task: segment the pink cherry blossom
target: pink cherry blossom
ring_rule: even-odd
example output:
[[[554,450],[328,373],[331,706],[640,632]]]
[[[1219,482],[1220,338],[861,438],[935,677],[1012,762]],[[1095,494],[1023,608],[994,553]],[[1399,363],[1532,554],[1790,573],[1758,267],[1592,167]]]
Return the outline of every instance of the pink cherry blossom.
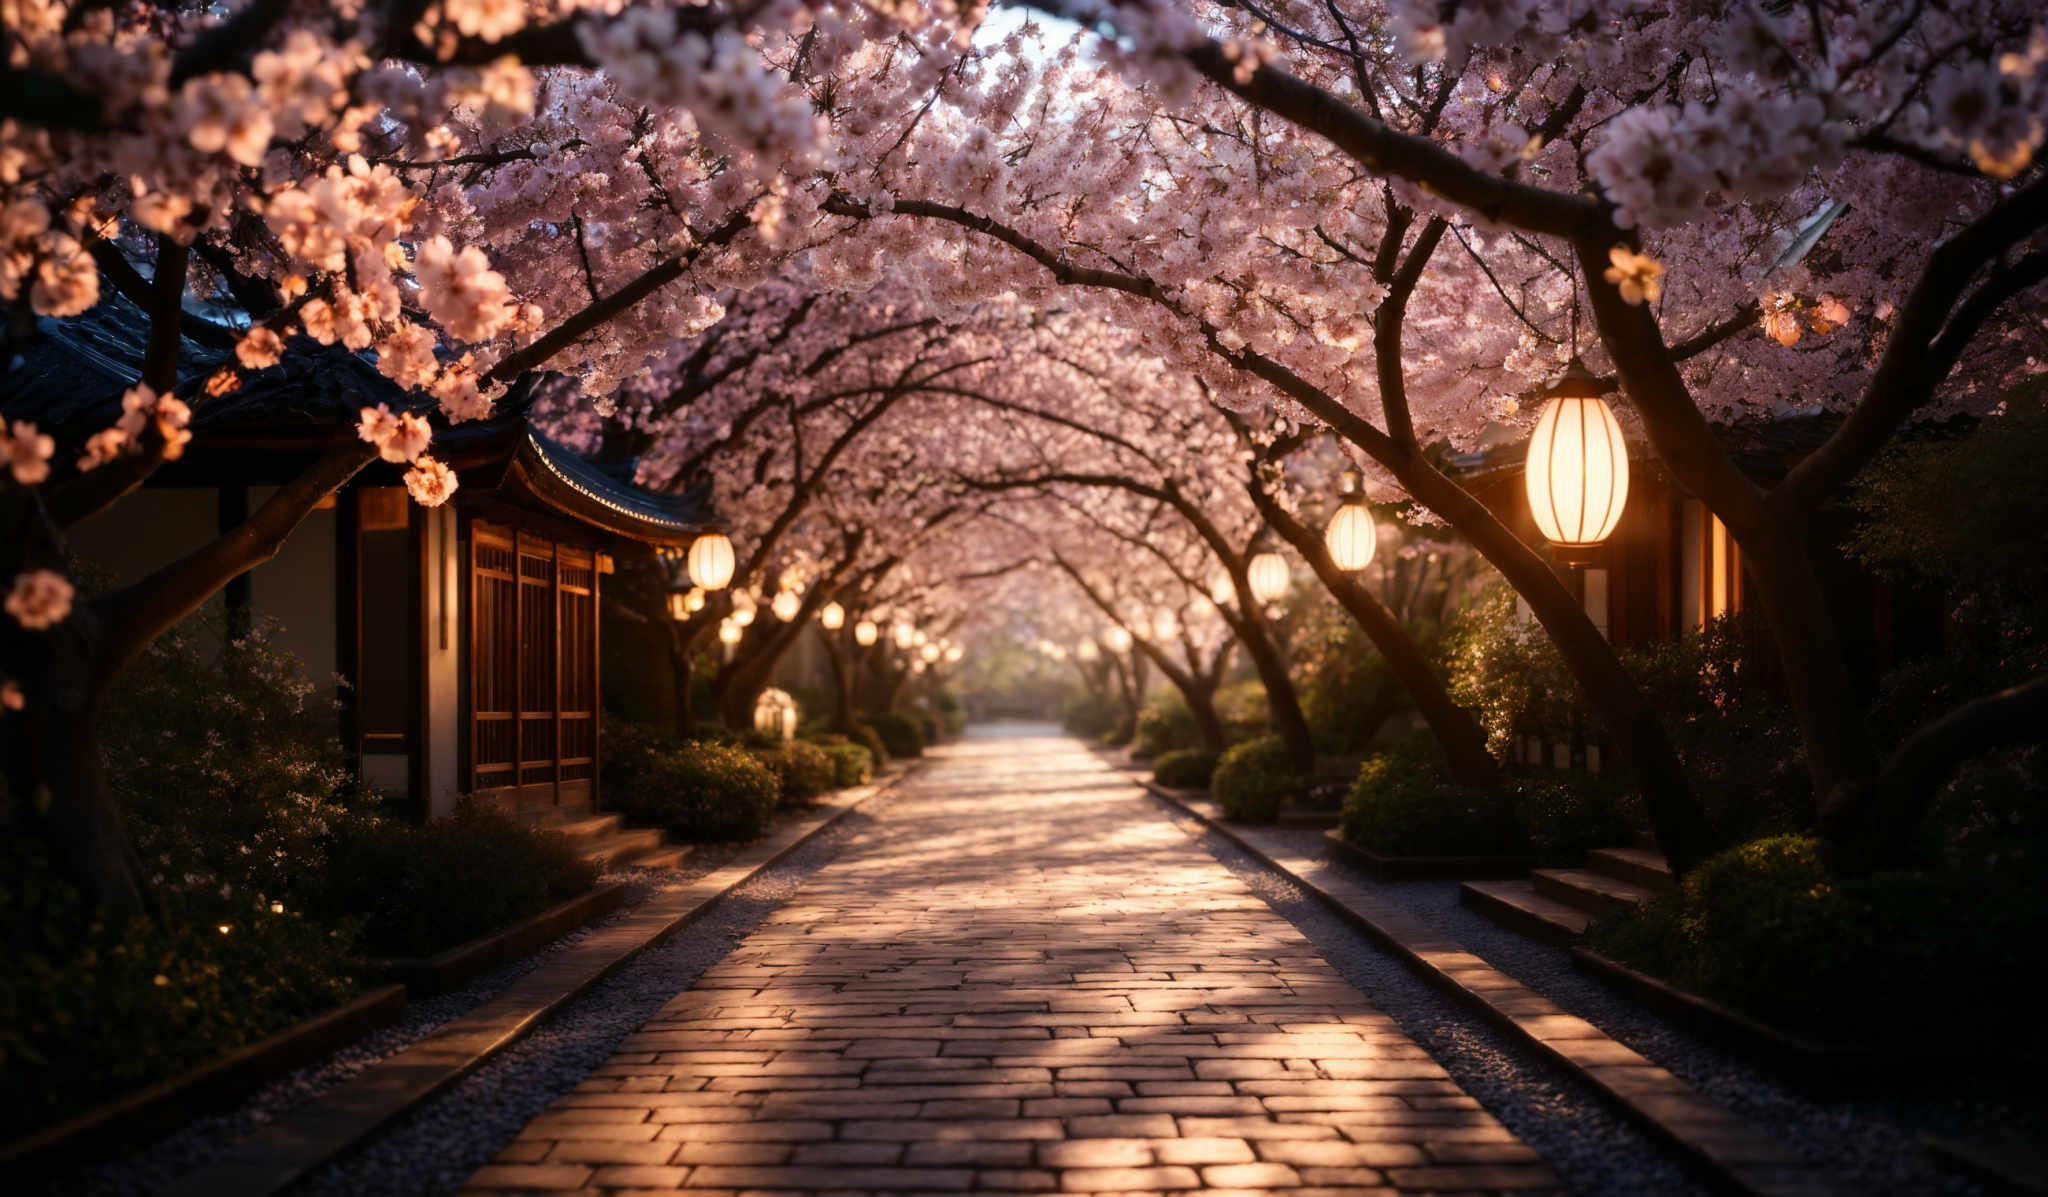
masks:
[[[33,569],[18,575],[4,605],[6,612],[23,627],[32,631],[48,629],[69,616],[74,595],[73,586],[62,575],[47,569]]]

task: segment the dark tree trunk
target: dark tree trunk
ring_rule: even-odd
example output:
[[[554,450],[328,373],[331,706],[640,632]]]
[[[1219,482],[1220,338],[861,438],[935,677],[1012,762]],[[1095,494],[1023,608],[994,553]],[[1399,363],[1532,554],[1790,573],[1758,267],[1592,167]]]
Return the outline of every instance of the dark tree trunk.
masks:
[[[1305,772],[1313,767],[1315,756],[1314,742],[1284,660],[1256,616],[1240,617],[1239,638],[1252,662],[1266,692],[1273,732],[1282,741],[1292,765]],[[1248,583],[1240,582],[1240,593],[1248,593]]]

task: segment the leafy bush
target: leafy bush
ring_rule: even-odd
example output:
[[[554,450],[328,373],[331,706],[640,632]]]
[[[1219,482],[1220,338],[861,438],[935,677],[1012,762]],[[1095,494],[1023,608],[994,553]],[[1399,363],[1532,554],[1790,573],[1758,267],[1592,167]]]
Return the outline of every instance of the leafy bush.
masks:
[[[835,783],[836,766],[834,760],[822,746],[804,741],[790,741],[773,748],[755,748],[750,751],[775,777],[782,802],[789,803],[807,801],[833,788]]]
[[[1185,748],[1162,753],[1154,761],[1154,780],[1161,786],[1182,789],[1201,789],[1209,786],[1222,754],[1199,748]]]
[[[841,738],[835,742],[820,743],[819,747],[828,757],[832,765],[834,786],[842,788],[863,785],[872,779],[874,758],[866,747]]]
[[[871,726],[857,721],[847,736],[851,741],[866,748],[871,756],[874,768],[879,769],[889,761],[890,754],[879,733]]]
[[[1270,729],[1270,704],[1264,687],[1256,678],[1220,687],[1215,697],[1214,703],[1219,719],[1223,723],[1226,743],[1235,744],[1267,734]]]
[[[918,720],[908,715],[897,712],[881,712],[864,718],[862,722],[873,730],[883,743],[890,757],[917,758],[922,755],[925,742],[924,732]]]
[[[1316,740],[1319,752],[1340,755],[1361,752],[1391,717],[1408,704],[1407,694],[1354,620],[1340,612],[1341,619],[1315,625],[1313,638],[1305,634],[1296,651],[1301,678],[1299,695],[1302,712]]]
[[[1090,692],[1072,696],[1064,701],[1061,708],[1061,724],[1071,734],[1090,740],[1097,740],[1116,729],[1123,717],[1120,704],[1106,696]]]
[[[745,749],[703,740],[679,742],[651,728],[619,722],[607,728],[602,747],[602,784],[609,801],[635,821],[658,824],[683,839],[714,840],[751,838],[764,832],[781,794],[777,778]]]
[[[1211,793],[1228,819],[1256,822],[1273,820],[1287,798],[1298,795],[1308,788],[1311,779],[1294,767],[1281,740],[1274,735],[1247,741],[1228,750],[1219,758],[1211,779]]]
[[[1588,851],[1633,843],[1645,827],[1639,797],[1601,779],[1588,777],[1552,778],[1522,778],[1511,783],[1515,816],[1528,848],[1542,865],[1581,865]]]
[[[303,900],[312,916],[333,920],[361,918],[363,950],[374,956],[422,956],[436,954],[513,924],[592,888],[599,872],[558,832],[536,827],[475,800],[464,799],[452,816],[416,826],[390,819],[358,818],[345,821],[329,848],[327,867],[312,881]]]
[[[1526,842],[1515,820],[1512,805],[1504,795],[1449,783],[1432,754],[1411,740],[1368,759],[1360,767],[1340,814],[1340,831],[1346,839],[1379,854],[1392,857],[1511,855],[1526,850]]]
[[[1193,712],[1178,693],[1154,702],[1140,712],[1136,725],[1135,755],[1148,759],[1170,751],[1198,748],[1201,744],[1201,735]]]
[[[1828,1036],[1884,1038],[1939,1034],[1948,1041],[1959,1024],[1999,1034],[2009,1049],[2038,1054],[2044,1045],[2033,1003],[2048,972],[2039,946],[2048,934],[2048,897],[2038,877],[2021,881],[1944,868],[1894,871],[1844,879],[1831,876],[1815,838],[1779,835],[1750,842],[1715,856],[1682,879],[1679,889],[1638,912],[1625,913],[1596,927],[1592,946],[1618,960],[1775,1023]]]
[[[0,1111],[18,1130],[57,1120],[92,1104],[176,1075],[353,997],[361,988],[349,963],[357,953],[350,926],[316,924],[288,906],[285,913],[245,908],[234,917],[211,922],[191,916],[175,892],[165,892],[167,915],[160,925],[140,918],[122,929],[103,924],[26,828],[0,826],[0,946],[7,963],[0,971]]]
[[[949,690],[940,692],[936,699],[937,720],[942,734],[950,737],[959,735],[965,728],[968,721],[967,712],[958,697]]]

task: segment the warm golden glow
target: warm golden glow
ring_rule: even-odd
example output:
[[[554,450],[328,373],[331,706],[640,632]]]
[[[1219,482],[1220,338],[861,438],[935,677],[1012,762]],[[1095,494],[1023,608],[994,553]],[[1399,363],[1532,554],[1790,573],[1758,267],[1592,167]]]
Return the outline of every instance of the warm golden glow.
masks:
[[[1262,553],[1252,558],[1248,568],[1248,578],[1253,599],[1262,604],[1275,602],[1287,592],[1290,582],[1290,571],[1284,558],[1277,553]]]
[[[1121,626],[1113,626],[1107,630],[1104,636],[1104,641],[1113,652],[1124,653],[1129,651],[1133,644],[1132,634],[1125,628]]]
[[[771,609],[776,618],[784,622],[790,622],[797,617],[801,609],[801,597],[796,591],[786,589],[779,592],[771,603]]]
[[[893,633],[895,643],[898,648],[908,650],[916,645],[918,630],[908,622],[900,622],[895,625]]]
[[[670,617],[677,621],[684,621],[688,616],[690,612],[686,593],[681,592],[671,592],[668,596],[668,604]]]
[[[1338,569],[1349,571],[1363,570],[1372,560],[1376,549],[1377,529],[1371,511],[1361,503],[1346,503],[1338,509],[1326,528],[1325,543]]]
[[[699,536],[690,547],[687,560],[690,577],[696,585],[708,590],[722,589],[730,584],[734,575],[736,560],[732,543],[724,534],[714,532]]]
[[[943,651],[939,645],[928,642],[921,647],[919,653],[921,660],[927,663],[937,662]]]
[[[722,643],[729,646],[738,644],[744,635],[744,626],[736,623],[729,619],[720,623],[719,638]]]
[[[856,624],[854,631],[855,640],[861,647],[873,646],[879,638],[879,627],[871,620],[863,619]]]
[[[820,612],[820,621],[823,628],[829,631],[835,631],[841,629],[845,622],[845,612],[843,607],[834,601],[826,605]]]
[[[1628,491],[1628,460],[1618,421],[1604,400],[1596,397],[1563,397],[1550,400],[1539,419],[1529,447],[1525,480],[1531,509],[1540,532],[1554,545],[1573,549],[1597,545],[1611,535],[1621,517]]]

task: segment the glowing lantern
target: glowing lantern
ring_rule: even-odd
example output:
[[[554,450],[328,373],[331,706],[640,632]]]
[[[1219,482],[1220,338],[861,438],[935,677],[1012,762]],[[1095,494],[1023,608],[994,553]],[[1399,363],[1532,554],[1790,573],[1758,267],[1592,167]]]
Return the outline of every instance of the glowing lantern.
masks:
[[[1290,581],[1290,572],[1285,560],[1278,553],[1260,553],[1252,559],[1248,568],[1248,578],[1252,595],[1256,602],[1263,604],[1275,602],[1287,592]]]
[[[679,590],[668,594],[668,608],[672,619],[679,621],[686,620],[690,612],[687,603],[687,595]]]
[[[754,709],[753,722],[756,730],[786,741],[794,738],[798,723],[798,705],[793,697],[783,690],[771,688],[761,694]]]
[[[699,536],[692,544],[688,552],[687,563],[690,576],[695,584],[707,590],[721,589],[729,585],[734,575],[736,560],[732,543],[724,534],[714,532]]]
[[[879,638],[879,628],[872,620],[862,619],[855,625],[854,634],[856,642],[863,647],[873,646]]]
[[[1362,476],[1356,471],[1346,470],[1342,493],[1345,499],[1326,528],[1325,543],[1337,568],[1347,571],[1363,570],[1370,563],[1375,553],[1377,536],[1376,525],[1371,512],[1364,502],[1362,491]]]
[[[914,634],[912,640],[913,645],[920,647],[924,646],[929,640],[928,634],[923,629],[917,629]]]
[[[1218,569],[1211,578],[1209,596],[1213,603],[1219,607],[1233,599],[1235,588],[1231,576],[1226,570]]]
[[[1524,479],[1532,513],[1543,536],[1564,553],[1596,547],[1614,531],[1622,514],[1628,491],[1628,460],[1620,425],[1602,396],[1606,387],[1574,360],[1540,416],[1529,449]]]
[[[893,635],[896,646],[900,649],[909,649],[916,644],[917,629],[908,622],[899,622],[894,626]]]
[[[801,608],[801,597],[796,591],[786,589],[779,592],[772,602],[771,609],[776,618],[784,622],[790,622],[796,618]]]
[[[1166,642],[1179,634],[1179,624],[1173,611],[1163,609],[1154,616],[1152,623],[1153,636],[1157,640]]]
[[[1083,640],[1075,651],[1080,660],[1087,663],[1091,663],[1099,659],[1100,651],[1093,640]]]
[[[720,623],[719,638],[722,643],[728,646],[738,645],[744,634],[744,626],[733,622],[730,618]]]
[[[728,618],[736,627],[744,628],[752,624],[756,616],[756,604],[752,597],[743,593],[734,595],[734,608]]]
[[[685,607],[688,612],[693,613],[703,610],[706,604],[706,594],[702,587],[692,587],[685,597]]]
[[[1122,653],[1128,652],[1133,644],[1132,634],[1125,628],[1121,626],[1113,626],[1106,631],[1104,638],[1105,642],[1113,652]]]
[[[829,631],[835,631],[841,629],[845,622],[845,609],[836,602],[830,602],[820,611],[819,616],[822,627]]]
[[[949,663],[956,663],[964,657],[964,651],[961,646],[949,644],[944,651],[944,659]]]
[[[920,657],[923,662],[928,663],[936,662],[941,656],[943,651],[939,645],[929,642],[920,647]]]

